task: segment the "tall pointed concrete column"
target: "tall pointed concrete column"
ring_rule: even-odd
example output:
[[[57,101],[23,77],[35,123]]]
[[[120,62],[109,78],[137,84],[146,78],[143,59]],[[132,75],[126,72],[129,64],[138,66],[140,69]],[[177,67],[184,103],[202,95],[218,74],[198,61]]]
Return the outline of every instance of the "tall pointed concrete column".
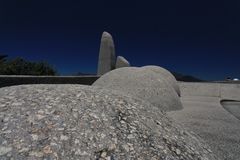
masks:
[[[101,40],[99,56],[98,65],[98,75],[102,75],[114,69],[115,69],[115,61],[116,63],[115,51],[114,42],[112,36],[107,32],[103,32]]]

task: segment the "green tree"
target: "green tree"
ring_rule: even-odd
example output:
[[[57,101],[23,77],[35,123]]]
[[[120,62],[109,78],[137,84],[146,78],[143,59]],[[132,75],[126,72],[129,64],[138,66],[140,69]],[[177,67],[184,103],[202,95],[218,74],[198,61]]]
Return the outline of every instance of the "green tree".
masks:
[[[57,73],[57,71],[51,66],[46,62],[33,62],[27,61],[21,58],[14,58],[16,59],[6,61],[0,64],[0,74],[5,75],[56,75]]]
[[[2,63],[6,61],[6,59],[7,55],[0,55],[0,63]]]

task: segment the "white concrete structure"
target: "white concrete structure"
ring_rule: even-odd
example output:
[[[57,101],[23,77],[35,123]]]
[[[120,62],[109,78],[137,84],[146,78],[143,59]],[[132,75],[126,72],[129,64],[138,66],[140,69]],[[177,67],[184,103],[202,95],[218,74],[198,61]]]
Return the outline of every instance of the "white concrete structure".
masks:
[[[178,83],[173,75],[167,70],[161,67],[152,65],[147,66],[141,67],[141,68],[145,70],[150,70],[154,72],[155,72],[155,74],[166,80],[167,83],[171,86],[172,86],[179,96],[181,95],[180,89]]]
[[[177,94],[173,88],[169,85],[163,77],[160,77],[155,73],[149,70],[145,70],[140,68],[134,67],[125,67],[117,69],[116,69],[108,73],[107,73],[98,79],[93,85],[113,90],[117,90],[136,97],[149,102],[162,110],[167,111],[183,109],[179,98]]]
[[[179,82],[182,97],[181,101],[183,105],[183,110],[170,112],[167,114],[177,122],[184,126],[193,131],[204,139],[211,147],[214,153],[223,159],[232,160],[239,159],[240,155],[240,144],[239,146],[240,138],[240,120],[238,119],[239,115],[235,115],[240,113],[240,107],[228,108],[227,106],[223,107],[221,104],[221,100],[236,100],[240,101],[240,84],[224,83],[195,83]]]
[[[115,68],[129,67],[130,67],[130,63],[123,57],[122,56],[118,56],[116,62],[116,67]]]
[[[115,69],[115,65],[116,61],[115,52],[114,42],[112,36],[107,32],[103,32],[101,40],[99,56],[98,65],[98,75],[102,75],[114,69]]]

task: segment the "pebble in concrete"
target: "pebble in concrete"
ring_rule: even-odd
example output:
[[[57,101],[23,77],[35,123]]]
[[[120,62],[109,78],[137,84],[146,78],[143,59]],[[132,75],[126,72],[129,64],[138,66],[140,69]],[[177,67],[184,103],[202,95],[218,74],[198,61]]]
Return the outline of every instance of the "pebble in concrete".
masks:
[[[66,160],[79,159],[85,160],[92,159],[107,159],[111,160],[116,159],[151,159],[198,160],[214,160],[218,159],[214,154],[209,151],[209,147],[196,135],[177,125],[156,107],[151,104],[115,91],[103,89],[96,87],[77,85],[22,85],[18,86],[0,88],[1,97],[0,101],[3,105],[0,109],[0,159],[16,159],[20,160],[31,159],[37,160],[46,159],[58,160],[62,159]],[[18,101],[18,105],[12,105]]]

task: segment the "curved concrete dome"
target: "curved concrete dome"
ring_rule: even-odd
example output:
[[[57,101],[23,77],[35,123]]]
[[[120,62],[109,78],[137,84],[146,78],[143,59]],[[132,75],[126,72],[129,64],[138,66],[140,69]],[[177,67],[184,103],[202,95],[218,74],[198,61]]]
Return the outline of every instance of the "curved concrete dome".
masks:
[[[138,97],[153,104],[162,110],[167,111],[177,110],[182,109],[182,105],[179,98],[177,94],[172,87],[168,85],[165,81],[153,72],[142,70],[144,69],[133,67],[126,67],[122,68],[119,68],[107,73],[101,77],[96,81],[92,84],[95,86],[100,86],[109,89],[121,91],[128,94],[133,96]]]
[[[141,67],[143,69],[150,70],[158,74],[158,76],[159,76],[166,80],[167,83],[172,86],[179,96],[181,95],[180,88],[177,81],[173,75],[167,70],[161,67],[152,65],[147,66]]]
[[[96,159],[109,159],[113,160],[136,159],[165,159],[178,160],[182,159],[187,160],[199,159],[210,160],[216,160],[217,158],[202,141],[199,137],[179,127],[157,108],[146,102],[111,91],[90,86],[72,85],[47,85],[23,85],[11,87],[0,88],[1,97],[0,112],[1,121],[0,140],[1,144],[0,149],[0,159],[17,159],[19,160],[32,159],[72,160],[77,159],[83,160]]]

